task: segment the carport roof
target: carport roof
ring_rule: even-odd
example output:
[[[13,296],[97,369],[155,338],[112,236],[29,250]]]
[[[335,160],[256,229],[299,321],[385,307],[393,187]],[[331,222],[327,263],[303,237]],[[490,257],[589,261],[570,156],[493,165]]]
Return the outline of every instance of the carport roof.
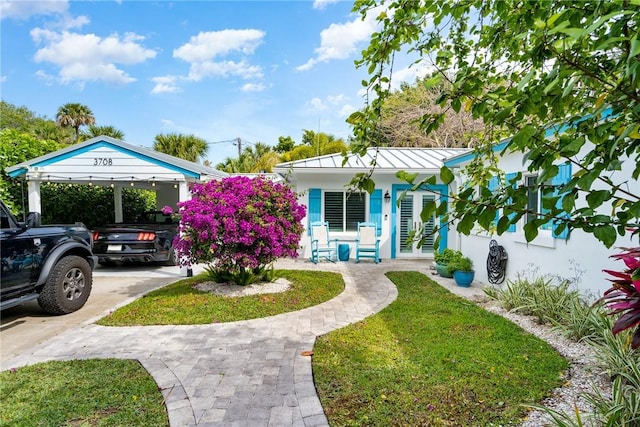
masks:
[[[221,178],[228,176],[225,172],[220,171],[192,162],[159,152],[145,147],[132,145],[120,140],[106,136],[99,136],[84,142],[72,145],[63,149],[35,158],[7,168],[6,172],[11,178],[21,176],[36,168],[53,165],[96,149],[105,147],[130,156],[147,164],[158,166],[197,180]]]

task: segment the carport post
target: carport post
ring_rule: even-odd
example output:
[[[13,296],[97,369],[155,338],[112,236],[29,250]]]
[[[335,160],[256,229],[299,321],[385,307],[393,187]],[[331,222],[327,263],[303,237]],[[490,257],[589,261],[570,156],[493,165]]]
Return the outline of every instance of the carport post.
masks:
[[[123,223],[123,217],[122,194],[122,188],[118,186],[114,186],[114,208],[115,218],[114,218],[116,223]]]
[[[28,207],[29,212],[35,212],[42,213],[41,205],[40,182],[35,180],[28,180],[27,185],[28,183],[28,201],[29,209]]]

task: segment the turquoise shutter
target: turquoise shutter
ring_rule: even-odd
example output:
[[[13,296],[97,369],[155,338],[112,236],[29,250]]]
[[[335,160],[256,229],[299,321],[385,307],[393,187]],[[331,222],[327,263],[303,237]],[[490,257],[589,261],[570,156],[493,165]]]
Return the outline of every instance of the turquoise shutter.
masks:
[[[377,189],[370,195],[369,214],[369,221],[376,223],[376,231],[378,236],[382,235],[381,234],[382,222],[382,189]]]
[[[308,221],[309,225],[307,230],[309,235],[311,234],[311,227],[310,225],[312,222],[321,221],[321,189],[310,189],[309,192],[308,217]]]
[[[506,177],[507,184],[518,174],[516,173],[507,173],[505,179]],[[509,232],[515,232],[516,230],[516,224],[510,224],[506,231]],[[511,219],[516,215],[515,213],[511,213],[510,215],[509,213],[509,219]],[[511,203],[511,199],[509,199],[508,203]],[[511,184],[515,187],[516,183]]]
[[[498,177],[493,176],[489,181],[488,184],[488,189],[494,194],[498,187]],[[499,212],[497,211],[495,217],[493,221],[494,226],[496,226],[499,219]]]
[[[560,186],[568,183],[572,176],[571,169],[571,163],[566,163],[564,164],[558,165],[558,173],[552,180],[552,186]],[[554,221],[552,225],[552,235],[554,238],[567,240],[569,236],[569,230],[566,226],[560,234],[556,235],[556,231],[558,224]],[[562,201],[562,197],[557,202],[556,207],[561,209]],[[568,213],[564,213],[560,215],[563,218],[567,218],[571,215]]]

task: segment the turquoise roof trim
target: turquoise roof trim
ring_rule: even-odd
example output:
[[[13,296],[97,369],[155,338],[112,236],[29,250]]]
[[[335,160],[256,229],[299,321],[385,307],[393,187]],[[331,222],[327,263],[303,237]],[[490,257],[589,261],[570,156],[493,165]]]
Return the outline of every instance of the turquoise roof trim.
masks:
[[[139,159],[155,164],[196,179],[200,179],[200,174],[194,172],[143,154],[105,141],[99,141],[99,142],[53,157],[31,164],[36,167],[50,165],[75,156],[92,150],[98,148],[103,148],[103,147],[115,149],[116,151],[123,152]]]
[[[569,128],[583,121],[593,117],[593,114],[588,114],[574,122],[562,124],[563,125],[552,125],[545,129],[545,139],[557,134],[565,132]],[[456,156],[444,161],[444,166],[449,167],[454,167],[470,161],[476,157],[476,153],[472,151],[461,155]],[[505,149],[511,140],[511,136],[492,146],[492,152],[497,152]],[[606,108],[601,114],[601,118],[605,119],[612,116],[613,114],[612,108]]]

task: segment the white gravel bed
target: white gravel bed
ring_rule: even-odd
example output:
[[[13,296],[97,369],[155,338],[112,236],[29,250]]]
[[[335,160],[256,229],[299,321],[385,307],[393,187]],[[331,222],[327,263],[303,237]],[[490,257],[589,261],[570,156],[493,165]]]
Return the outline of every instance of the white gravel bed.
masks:
[[[194,288],[198,290],[228,297],[234,297],[261,294],[278,293],[287,291],[290,287],[290,283],[287,279],[279,278],[272,282],[266,282],[256,283],[244,286],[237,285],[229,283],[217,283],[212,281],[202,282],[195,285]]]
[[[597,366],[594,350],[586,344],[575,342],[563,336],[548,326],[538,324],[533,317],[524,316],[510,312],[494,304],[482,304],[485,309],[498,314],[510,320],[528,332],[547,342],[571,363],[565,374],[565,382],[561,387],[553,390],[552,395],[543,401],[541,405],[563,413],[574,414],[577,406],[584,422],[591,410],[589,404],[579,395],[593,391],[595,386],[606,395],[611,395],[611,383],[606,375]],[[550,425],[551,418],[544,411],[534,410],[529,415],[526,420],[521,423],[519,427],[538,427]]]

